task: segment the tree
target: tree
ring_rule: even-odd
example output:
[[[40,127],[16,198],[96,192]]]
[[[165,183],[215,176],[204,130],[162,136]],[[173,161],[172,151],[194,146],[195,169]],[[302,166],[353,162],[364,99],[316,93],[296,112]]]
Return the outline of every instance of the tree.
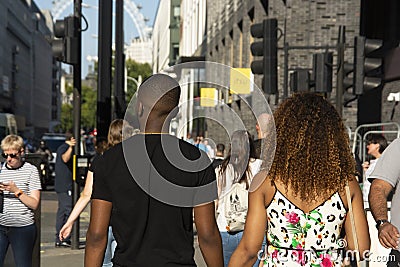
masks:
[[[85,129],[92,129],[95,127],[96,119],[96,114],[97,96],[97,92],[90,87],[82,85],[82,95],[81,116],[81,127]]]
[[[61,109],[61,123],[62,131],[65,132],[72,129],[73,125],[73,109],[72,105],[68,103],[63,103]]]
[[[82,88],[81,97],[82,101],[81,106],[81,128],[86,129],[92,129],[95,127],[96,117],[96,109],[97,93],[93,88],[83,85]],[[61,126],[63,131],[65,132],[72,129],[73,125],[73,106],[69,103],[63,103],[61,109]],[[73,91],[73,87],[67,83],[66,88],[67,99],[72,99]]]
[[[147,78],[152,75],[152,70],[149,64],[147,63],[139,63],[131,59],[127,59],[126,62],[127,76],[131,77],[137,80],[139,79],[139,75],[141,76],[143,80]],[[137,87],[136,83],[128,79],[127,81],[127,85],[126,102],[127,100],[128,104],[132,97],[136,92],[137,91]]]

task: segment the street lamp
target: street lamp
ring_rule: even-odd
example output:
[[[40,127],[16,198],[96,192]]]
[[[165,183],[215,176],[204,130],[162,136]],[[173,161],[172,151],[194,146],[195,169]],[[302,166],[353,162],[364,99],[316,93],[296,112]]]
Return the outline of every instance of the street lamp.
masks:
[[[137,88],[141,85],[142,81],[142,76],[140,75],[139,74],[138,79],[136,79],[132,77],[126,75],[125,77],[127,80],[131,80],[132,81],[136,84]]]

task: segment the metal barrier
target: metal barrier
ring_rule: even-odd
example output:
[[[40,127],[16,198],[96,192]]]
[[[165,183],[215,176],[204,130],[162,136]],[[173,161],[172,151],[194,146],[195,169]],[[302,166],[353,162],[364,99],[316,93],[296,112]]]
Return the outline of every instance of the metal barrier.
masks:
[[[365,124],[358,126],[355,131],[354,134],[352,149],[352,152],[355,156],[356,152],[356,146],[358,138],[359,137],[361,137],[359,133],[360,130],[364,128],[378,127],[389,126],[395,126],[397,129],[397,138],[399,138],[400,136],[400,126],[398,123],[394,122],[387,122],[385,123],[381,123]],[[363,158],[361,154],[362,152],[361,148],[358,154],[358,155],[360,159]],[[361,138],[359,146],[360,148],[364,145],[362,143],[363,141]],[[390,131],[382,131],[381,133],[392,132]]]
[[[365,133],[363,137],[361,142],[360,143],[361,147],[360,151],[361,151],[363,157],[362,158],[362,162],[365,162],[366,158],[366,152],[365,154],[366,148],[366,146],[367,136],[373,134],[380,134],[384,135],[389,134],[397,134],[397,139],[399,136],[399,131],[391,131],[379,130],[375,130],[373,131],[369,131]]]

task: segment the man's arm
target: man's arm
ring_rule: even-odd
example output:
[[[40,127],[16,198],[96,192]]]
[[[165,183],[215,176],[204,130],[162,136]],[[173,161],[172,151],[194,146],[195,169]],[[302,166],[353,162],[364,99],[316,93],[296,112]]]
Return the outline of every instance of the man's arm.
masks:
[[[202,205],[201,205],[194,208],[194,213],[195,221],[198,237],[199,246],[202,252],[204,259],[208,267],[222,267],[223,265],[222,243],[221,238],[215,219],[215,209],[214,202]]]
[[[387,199],[389,194],[393,188],[391,184],[383,180],[379,179],[374,179],[371,186],[369,196],[369,203],[373,216],[376,221],[381,220],[388,220]],[[399,237],[400,237],[398,229],[393,225],[388,222],[380,226],[378,235],[380,243],[386,248],[398,248]]]
[[[70,138],[72,139],[65,142],[69,145],[69,146],[67,150],[61,155],[62,160],[66,163],[70,160],[71,157],[73,152],[73,148],[76,144],[76,140],[74,138]]]
[[[106,246],[107,242],[107,236],[112,207],[112,203],[110,202],[98,199],[93,199],[91,203],[91,211],[90,222],[88,230],[86,236],[85,259],[84,264],[85,267],[98,267],[102,266],[103,259]]]

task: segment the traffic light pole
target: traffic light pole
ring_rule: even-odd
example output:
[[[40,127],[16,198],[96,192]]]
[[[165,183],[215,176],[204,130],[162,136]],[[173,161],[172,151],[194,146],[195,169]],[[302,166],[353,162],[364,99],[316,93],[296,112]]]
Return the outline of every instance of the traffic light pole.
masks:
[[[96,124],[98,136],[106,138],[107,136],[109,126],[111,122],[111,72],[112,66],[111,62],[112,54],[112,13],[113,11],[112,0],[101,0],[99,3],[99,14],[98,18],[99,22],[98,54],[98,81],[97,104],[97,111]]]
[[[76,31],[77,41],[77,63],[73,65],[73,84],[74,88],[73,95],[73,116],[74,120],[73,129],[74,136],[76,140],[76,144],[74,150],[75,155],[73,157],[74,163],[74,171],[73,178],[74,176],[72,197],[73,205],[75,205],[79,197],[80,193],[80,189],[76,179],[78,177],[77,170],[77,155],[80,155],[80,132],[81,110],[81,42],[82,38],[81,33],[81,8],[82,0],[74,0],[74,16],[77,17],[78,24],[75,28],[77,32]],[[79,249],[79,234],[80,230],[79,223],[79,216],[75,221],[74,225],[72,230],[71,249]]]
[[[115,60],[114,91],[115,101],[114,110],[115,108],[114,118],[123,118],[125,113],[126,105],[124,87],[124,81],[125,75],[124,70],[125,66],[124,45],[123,19],[123,1],[115,1],[116,9],[116,19],[115,28],[116,26],[115,35],[116,47]]]
[[[285,42],[284,45],[283,49],[284,51],[284,71],[283,90],[283,99],[289,98],[288,97],[288,81],[289,69],[288,71],[289,65],[289,46],[287,42]]]
[[[336,107],[337,111],[342,118],[343,112],[343,102],[344,84],[343,84],[345,76],[344,65],[345,40],[345,26],[341,25],[343,26],[339,26],[339,34],[337,48],[338,59],[337,60],[338,64],[337,69],[338,67],[337,74],[337,80],[336,99]]]

